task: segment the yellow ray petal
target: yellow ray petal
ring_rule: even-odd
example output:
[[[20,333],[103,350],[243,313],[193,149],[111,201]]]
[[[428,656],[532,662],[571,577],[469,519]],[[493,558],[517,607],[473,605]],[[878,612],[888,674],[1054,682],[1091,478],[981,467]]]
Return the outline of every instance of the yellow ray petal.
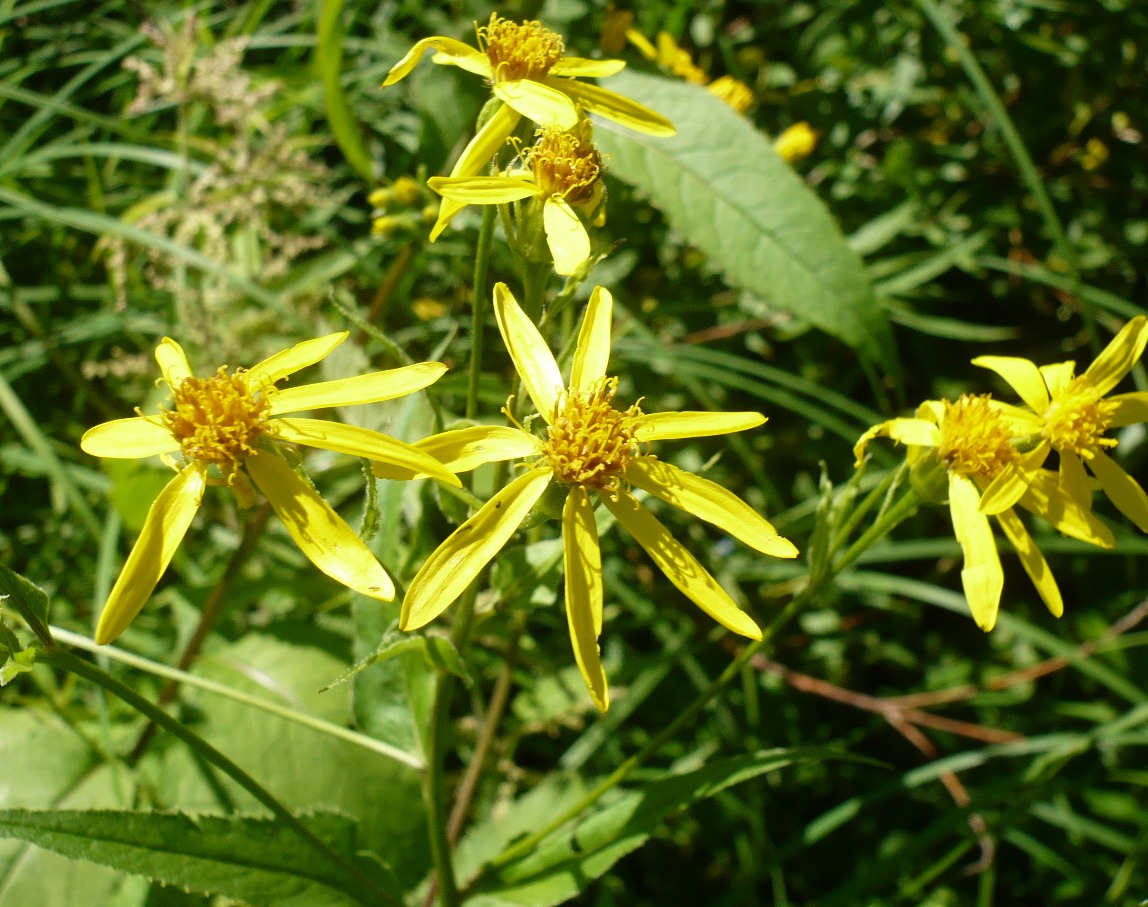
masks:
[[[612,294],[604,287],[596,286],[592,292],[580,329],[575,352],[573,356],[570,387],[582,391],[589,390],[594,383],[605,376],[611,350]]]
[[[81,449],[93,456],[109,458],[141,458],[174,452],[181,446],[168,429],[142,416],[115,420],[97,425],[85,432],[80,443]]]
[[[689,411],[644,414],[639,418],[634,437],[641,442],[713,436],[737,432],[758,427],[767,421],[766,417],[757,412],[703,412]]]
[[[1128,322],[1091,364],[1082,376],[1083,380],[1091,385],[1099,395],[1103,396],[1116,387],[1140,358],[1148,341],[1148,317],[1138,316]]]
[[[854,445],[855,467],[859,467],[863,460],[864,454],[869,442],[876,437],[890,437],[901,443],[915,446],[932,447],[939,443],[940,433],[936,425],[924,418],[896,418],[871,427],[862,435]]]
[[[963,586],[974,620],[981,629],[987,632],[995,626],[1003,584],[1003,572],[988,518],[979,511],[979,492],[972,480],[955,472],[949,475],[950,509],[955,535],[963,551],[964,561],[961,577]]]
[[[557,128],[562,131],[570,131],[577,126],[580,116],[576,105],[567,94],[553,86],[528,79],[497,82],[492,89],[495,96],[524,116],[540,126]]]
[[[448,369],[444,364],[437,362],[422,362],[399,368],[371,373],[359,376],[281,389],[271,397],[270,415],[341,406],[358,405],[394,399],[422,390],[437,381]]]
[[[779,535],[774,527],[739,497],[716,483],[652,457],[639,457],[630,461],[624,475],[627,482],[654,495],[672,505],[712,524],[760,552],[776,557],[788,558],[797,557],[798,551],[790,541]]]
[[[414,446],[436,458],[448,469],[456,473],[472,470],[482,464],[526,457],[537,452],[539,441],[535,436],[516,428],[500,426],[473,426],[467,428],[441,433],[419,441]],[[371,467],[378,478],[395,479],[407,479],[423,477],[422,473],[375,461]]]
[[[454,178],[478,175],[494,157],[513,133],[521,119],[521,114],[503,103],[483,124],[468,144],[453,167],[450,176]]]
[[[1049,405],[1049,397],[1045,382],[1037,366],[1032,362],[1023,358],[996,356],[980,356],[972,360],[973,365],[991,369],[1003,378],[1029,407],[1039,414],[1043,414]]]
[[[529,320],[506,285],[500,282],[494,287],[494,308],[499,329],[520,377],[539,414],[549,423],[563,385],[558,365],[536,326]]]
[[[502,204],[542,194],[542,188],[525,178],[503,176],[468,176],[455,178],[451,177],[433,177],[426,182],[432,190],[446,198],[464,205],[477,204]]]
[[[1040,367],[1039,371],[1044,379],[1051,398],[1055,399],[1059,397],[1065,392],[1072,381],[1075,373],[1075,363],[1070,361]]]
[[[464,43],[451,38],[440,36],[432,36],[418,41],[399,62],[392,67],[382,86],[387,87],[401,80],[413,70],[427,51],[432,49],[437,52],[433,62],[458,66],[473,73],[489,78],[491,74],[489,60],[486,55]]]
[[[1086,510],[1090,510],[1092,505],[1093,485],[1081,460],[1077,453],[1068,450],[1060,452],[1059,481],[1059,488],[1062,494]]]
[[[165,337],[156,348],[155,357],[161,369],[165,382],[174,390],[184,379],[193,375],[192,371],[182,347],[173,339]]]
[[[1049,610],[1056,617],[1061,617],[1064,609],[1062,597],[1055,579],[1047,563],[1033,540],[1013,510],[1006,510],[999,514],[997,518],[1003,530],[1019,556],[1026,572]]]
[[[1051,449],[1051,445],[1045,440],[1036,448],[1023,456],[1019,462],[1007,464],[1000,474],[982,491],[979,505],[981,513],[988,515],[996,515],[1015,505],[1027,490],[1029,478],[1033,471],[1040,468]]]
[[[1108,398],[1104,405],[1108,407],[1108,417],[1107,424],[1110,429],[1119,428],[1134,424],[1148,422],[1148,392],[1130,392]]]
[[[584,226],[571,206],[563,199],[553,195],[543,203],[543,223],[548,247],[553,258],[555,272],[562,277],[575,274],[590,255],[590,238]]]
[[[434,243],[441,234],[457,214],[466,207],[466,204],[443,198],[440,203],[439,211],[439,215],[429,235],[429,241]]]
[[[1041,470],[1030,476],[1027,490],[1020,500],[1020,505],[1036,514],[1064,534],[1087,543],[1110,549],[1115,547],[1115,539],[1111,531],[1095,517],[1088,506],[1084,507],[1065,496],[1061,489],[1058,474],[1047,470]]]
[[[299,548],[318,569],[336,581],[368,597],[385,601],[393,600],[395,590],[391,579],[361,539],[310,485],[297,475],[287,463],[273,454],[257,453],[246,458],[245,467],[257,486],[263,493]]]
[[[276,419],[271,424],[277,436],[282,440],[390,464],[418,475],[431,477],[460,488],[460,480],[431,454],[386,435],[361,427],[325,420],[293,417]]]
[[[324,359],[349,336],[349,332],[343,331],[302,342],[271,356],[249,369],[246,376],[247,385],[253,389],[262,389]]]
[[[761,631],[749,615],[742,611],[717,582],[685,547],[676,541],[666,528],[628,492],[620,491],[616,500],[611,500],[609,495],[601,495],[600,499],[625,529],[632,535],[671,582],[702,610],[727,629],[753,639],[761,639]]]
[[[114,641],[140,612],[167,567],[192,521],[201,501],[206,482],[200,469],[192,463],[168,483],[150,507],[141,532],[112,590],[100,616],[95,635],[96,644],[103,645]]]
[[[593,700],[599,709],[605,713],[609,705],[608,683],[600,658],[597,640],[602,628],[603,595],[601,573],[601,557],[593,507],[585,489],[579,486],[573,488],[567,498],[563,513],[563,529],[566,608],[571,639],[576,661]]]
[[[548,78],[546,82],[591,112],[645,134],[666,137],[677,134],[673,123],[656,112],[621,95],[597,86],[571,80]]]
[[[560,77],[583,78],[604,78],[620,72],[626,65],[625,61],[617,59],[602,59],[598,60],[584,58],[563,56],[550,70],[551,75]]]
[[[454,531],[429,557],[410,584],[404,601],[400,618],[400,628],[406,630],[418,629],[431,621],[453,603],[511,537],[550,483],[552,472],[548,467],[524,473],[499,491],[476,513]]]
[[[1106,495],[1119,510],[1143,532],[1148,532],[1148,497],[1139,483],[1126,472],[1123,468],[1097,448],[1088,465],[1099,480]]]

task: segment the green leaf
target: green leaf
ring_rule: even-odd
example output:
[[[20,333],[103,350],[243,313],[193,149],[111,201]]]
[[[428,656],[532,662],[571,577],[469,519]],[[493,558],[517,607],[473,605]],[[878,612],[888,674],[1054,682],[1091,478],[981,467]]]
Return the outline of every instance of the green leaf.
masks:
[[[45,592],[26,578],[16,573],[3,564],[0,564],[0,594],[8,607],[14,608],[28,624],[39,639],[47,644],[51,644],[51,635],[48,628],[49,618],[48,614],[49,600]]]
[[[342,86],[342,46],[344,34],[339,21],[343,8],[343,0],[323,0],[321,13],[319,18],[315,64],[322,82],[324,107],[333,137],[348,162],[362,178],[370,182],[374,179],[371,158],[355,121]]]
[[[606,122],[598,122],[594,139],[608,159],[610,173],[642,190],[686,239],[706,253],[731,285],[744,288],[834,336],[891,373],[898,371],[890,326],[876,299],[860,258],[850,249],[826,207],[749,123],[700,86],[627,71],[605,82],[610,89],[652,107],[675,123],[679,134],[666,139],[621,130]]]
[[[107,810],[15,810],[0,811],[0,836],[22,840],[75,859],[86,860],[190,890],[239,898],[252,904],[343,905],[354,901],[338,893],[344,886],[343,872],[323,862],[316,852],[283,824],[272,818],[199,816]],[[329,814],[300,817],[309,828],[350,859],[355,854],[355,824],[350,818]]]
[[[468,686],[473,683],[457,649],[447,637],[404,633],[392,627],[388,629],[375,652],[360,660],[343,674],[321,690],[326,691],[350,679],[367,668],[408,652],[419,652],[428,667],[442,669],[454,674]]]

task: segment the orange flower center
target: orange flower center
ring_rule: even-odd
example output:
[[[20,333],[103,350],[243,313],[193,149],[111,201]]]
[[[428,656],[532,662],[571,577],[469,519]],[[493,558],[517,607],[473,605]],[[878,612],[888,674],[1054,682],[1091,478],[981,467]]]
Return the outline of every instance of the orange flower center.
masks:
[[[1019,454],[1012,442],[1013,433],[1008,423],[998,410],[992,409],[990,395],[962,395],[955,404],[944,400],[945,414],[940,426],[941,437],[937,449],[937,454],[949,470],[964,475],[992,479],[1008,465],[1018,460]]]
[[[540,81],[546,77],[550,70],[563,56],[564,46],[562,39],[558,34],[546,28],[538,21],[528,21],[518,24],[492,13],[489,23],[477,29],[479,47],[488,57],[495,81],[511,81],[525,79]]]
[[[1102,437],[1107,429],[1111,407],[1095,393],[1091,387],[1079,378],[1071,383],[1063,395],[1053,400],[1045,414],[1041,433],[1058,451],[1067,450],[1086,457],[1091,456],[1091,450],[1098,447],[1115,447],[1117,440]]]
[[[635,435],[641,411],[637,403],[624,411],[614,408],[613,399],[617,391],[618,379],[614,377],[603,377],[588,391],[566,389],[557,401],[546,440],[541,446],[541,454],[553,469],[557,478],[563,483],[601,489],[616,487],[620,476],[637,450]]]
[[[160,417],[165,426],[179,442],[187,459],[217,464],[224,473],[234,473],[239,463],[255,450],[254,443],[266,428],[270,402],[266,395],[254,396],[243,377],[244,370],[240,369],[230,376],[224,366],[215,375],[202,379],[188,376],[173,390],[174,406],[172,410],[162,410]]]
[[[565,133],[555,129],[543,129],[538,132],[538,138],[528,153],[528,163],[535,180],[548,197],[556,196],[563,198],[570,204],[576,204],[590,200],[601,173],[601,156],[592,143],[580,141],[573,133]]]

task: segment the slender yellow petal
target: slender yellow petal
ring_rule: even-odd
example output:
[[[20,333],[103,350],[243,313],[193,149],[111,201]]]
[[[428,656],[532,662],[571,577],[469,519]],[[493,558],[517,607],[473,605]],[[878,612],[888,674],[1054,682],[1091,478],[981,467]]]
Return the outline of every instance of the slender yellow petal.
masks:
[[[658,53],[654,46],[646,37],[636,30],[630,28],[626,33],[626,37],[629,42],[635,46],[638,50],[647,60],[654,61],[658,61]]]
[[[270,413],[274,415],[339,406],[357,405],[395,399],[423,389],[437,381],[448,369],[444,364],[437,362],[422,362],[398,368],[347,378],[280,389],[271,399]]]
[[[996,356],[980,356],[972,360],[973,365],[991,369],[1003,378],[1029,407],[1039,414],[1043,414],[1049,405],[1049,397],[1045,382],[1037,366],[1032,362],[1023,358]]]
[[[1093,451],[1093,456],[1089,461],[1090,468],[1100,481],[1102,488],[1107,496],[1117,508],[1143,532],[1148,532],[1148,497],[1139,483],[1103,452],[1098,449]]]
[[[506,285],[500,282],[494,287],[494,307],[498,326],[519,375],[539,414],[549,423],[559,396],[564,387],[557,363],[537,328],[527,317]]]
[[[565,79],[548,78],[546,82],[591,112],[645,134],[666,137],[676,134],[676,129],[670,121],[656,112],[621,95],[594,85]]]
[[[623,478],[629,483],[652,494],[673,506],[708,522],[760,552],[776,557],[788,558],[797,557],[798,551],[790,541],[779,535],[775,528],[739,497],[716,483],[652,457],[638,457],[629,462]]]
[[[1083,463],[1076,452],[1065,450],[1060,453],[1059,482],[1060,491],[1069,499],[1075,502],[1084,509],[1092,509],[1093,484],[1090,479]]]
[[[475,514],[451,534],[429,557],[410,584],[404,601],[400,618],[400,629],[414,630],[428,623],[444,611],[463,591],[511,537],[550,483],[553,472],[548,468],[539,468],[521,475],[498,492]]]
[[[1039,371],[1044,379],[1051,398],[1055,399],[1061,396],[1067,389],[1075,374],[1075,363],[1070,361],[1040,367]]]
[[[86,431],[80,442],[81,449],[93,456],[109,458],[141,458],[173,452],[179,449],[180,444],[167,428],[143,417],[132,417],[99,424]]]
[[[577,78],[604,78],[620,72],[626,65],[625,61],[617,59],[592,59],[564,56],[550,69],[550,74],[554,76]]]
[[[1109,397],[1105,404],[1109,407],[1109,414],[1107,424],[1110,429],[1119,428],[1134,424],[1148,422],[1148,392],[1132,392]]]
[[[727,629],[753,639],[761,639],[761,631],[749,615],[742,611],[717,582],[687,549],[674,539],[667,529],[628,492],[620,491],[615,501],[609,495],[601,494],[600,499],[625,529],[632,535],[671,582],[702,610]]]
[[[565,132],[577,127],[580,118],[577,106],[564,91],[550,85],[528,79],[499,81],[493,87],[494,95],[522,115],[543,127],[553,127]]]
[[[249,369],[246,376],[247,385],[254,389],[264,388],[324,359],[349,336],[349,332],[343,331],[302,342],[271,356]]]
[[[1006,510],[997,515],[1000,525],[1019,556],[1023,566],[1050,612],[1056,617],[1061,617],[1064,609],[1062,597],[1055,579],[1046,561],[1020,520],[1012,510]]]
[[[194,375],[182,348],[174,339],[164,337],[155,350],[155,357],[160,367],[165,382],[174,390],[185,379]]]
[[[167,567],[192,521],[201,501],[206,482],[204,474],[196,464],[188,466],[167,484],[150,507],[141,532],[112,590],[100,616],[95,635],[96,642],[101,645],[114,641],[140,612]]]
[[[1138,316],[1128,322],[1086,370],[1082,377],[1102,397],[1117,386],[1140,358],[1148,341],[1148,317]]]
[[[767,418],[757,412],[706,412],[689,411],[644,414],[639,418],[634,437],[641,442],[703,437],[727,434],[755,428],[765,423]]]
[[[570,635],[575,658],[593,700],[599,709],[605,713],[609,705],[608,681],[601,663],[597,641],[602,629],[603,597],[601,573],[601,557],[593,506],[585,489],[581,486],[572,488],[564,506],[563,521],[565,596]]]
[[[871,440],[877,437],[890,437],[901,443],[914,446],[933,447],[939,443],[940,432],[936,424],[922,418],[895,418],[871,427],[860,437],[854,446],[855,467],[859,467],[863,460],[865,450]]]
[[[974,620],[981,629],[988,632],[995,626],[1003,587],[1003,572],[988,518],[979,511],[979,492],[972,480],[955,472],[949,475],[950,509],[955,535],[963,551],[964,565],[961,575],[962,583]]]
[[[297,545],[318,569],[338,582],[368,597],[386,601],[392,600],[395,592],[391,579],[361,539],[310,485],[297,475],[287,463],[273,454],[257,453],[246,458],[245,467],[257,486],[263,493]]]
[[[592,293],[581,325],[573,358],[570,385],[572,389],[587,391],[596,382],[605,376],[611,350],[612,294],[604,287],[596,286]]]
[[[1115,548],[1115,539],[1111,531],[1091,511],[1090,506],[1083,506],[1065,496],[1061,489],[1057,473],[1046,470],[1040,470],[1029,477],[1028,489],[1020,500],[1020,505],[1039,516],[1067,536],[1108,549]]]
[[[387,87],[401,80],[415,68],[425,53],[432,49],[436,51],[434,62],[459,66],[471,72],[489,78],[491,74],[489,61],[486,55],[464,43],[451,38],[440,36],[432,36],[418,41],[402,59],[392,67],[382,87]]]
[[[996,400],[990,400],[989,404],[992,409],[1004,417],[1017,437],[1039,434],[1043,425],[1042,418],[1030,410],[1021,408],[1011,404]]]
[[[466,207],[466,204],[448,199],[443,198],[440,204],[438,217],[429,235],[429,241],[434,243],[441,234],[457,214]]]
[[[1018,463],[1007,464],[1003,469],[982,492],[979,506],[982,513],[988,515],[996,515],[1014,506],[1021,498],[1027,489],[1029,478],[1033,471],[1040,468],[1051,449],[1050,444],[1045,440],[1035,449],[1022,457]]]
[[[276,436],[283,440],[307,446],[340,452],[352,456],[387,463],[422,476],[428,476],[461,488],[460,480],[431,454],[389,436],[361,427],[325,420],[293,417],[276,419],[270,424]]]
[[[433,456],[454,472],[465,472],[487,463],[527,457],[537,452],[539,441],[533,434],[508,426],[474,426],[439,434],[418,442],[415,446]]]
[[[489,117],[466,147],[452,169],[450,176],[455,178],[476,175],[480,173],[498,152],[513,133],[521,119],[521,114],[504,103]]]
[[[552,255],[555,272],[561,276],[568,276],[576,273],[589,256],[591,248],[589,236],[583,224],[571,206],[563,199],[556,196],[552,196],[543,203],[543,224],[548,246]]]
[[[434,177],[428,180],[427,184],[432,190],[446,198],[464,205],[477,204],[502,204],[542,194],[543,190],[535,183],[525,178],[502,176],[468,176],[455,178],[451,177]]]

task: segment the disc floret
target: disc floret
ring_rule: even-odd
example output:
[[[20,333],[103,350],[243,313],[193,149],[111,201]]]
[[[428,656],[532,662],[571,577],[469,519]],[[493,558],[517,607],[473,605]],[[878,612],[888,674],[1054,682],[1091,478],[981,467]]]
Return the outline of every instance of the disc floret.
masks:
[[[568,389],[559,396],[548,429],[548,436],[541,446],[541,454],[560,482],[599,490],[617,488],[622,473],[639,450],[635,435],[642,413],[637,403],[626,410],[619,410],[612,404],[618,385],[617,377],[602,377],[587,390]]]
[[[990,395],[966,395],[961,396],[956,402],[944,401],[944,416],[940,425],[940,438],[937,447],[937,454],[949,470],[962,475],[990,480],[1019,459],[1019,453],[1012,442],[1013,430],[1002,414],[992,407]]]
[[[537,142],[527,151],[527,161],[534,180],[543,190],[545,197],[561,197],[571,204],[583,203],[591,199],[601,174],[601,155],[590,141],[581,141],[576,135],[555,129],[539,130]]]
[[[1116,439],[1105,438],[1110,415],[1106,410],[1111,409],[1089,384],[1077,378],[1063,395],[1053,400],[1044,415],[1044,421],[1041,434],[1058,450],[1069,450],[1086,459],[1091,456],[1092,449],[1099,447],[1116,447]]]
[[[270,400],[265,396],[252,393],[244,377],[243,368],[230,375],[225,367],[221,367],[216,374],[206,378],[186,377],[173,389],[174,409],[161,411],[160,419],[179,443],[183,453],[188,460],[216,464],[225,472],[233,472],[245,458],[255,452],[255,442],[265,430],[270,412]]]
[[[541,82],[562,57],[565,49],[561,36],[544,26],[540,21],[530,20],[519,24],[492,14],[488,24],[477,28],[478,46],[487,55],[495,82],[526,79]]]

